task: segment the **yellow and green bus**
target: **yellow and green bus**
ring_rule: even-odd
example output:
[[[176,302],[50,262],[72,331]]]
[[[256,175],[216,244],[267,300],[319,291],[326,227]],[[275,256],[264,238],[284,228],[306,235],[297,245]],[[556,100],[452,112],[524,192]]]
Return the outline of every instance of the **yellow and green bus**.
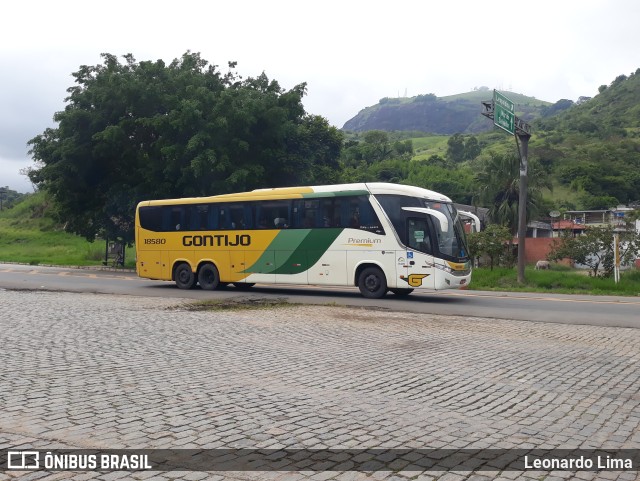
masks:
[[[457,211],[449,197],[423,188],[387,183],[360,183],[354,184],[263,189],[248,192],[207,197],[143,201],[138,204],[135,217],[136,267],[138,275],[145,278],[173,281],[182,289],[199,288],[210,290],[231,284],[242,290],[257,283],[341,286],[357,286],[364,297],[381,298],[389,291],[397,295],[407,295],[416,288],[434,290],[466,287],[470,282],[471,264],[461,217],[478,218],[469,213]]]

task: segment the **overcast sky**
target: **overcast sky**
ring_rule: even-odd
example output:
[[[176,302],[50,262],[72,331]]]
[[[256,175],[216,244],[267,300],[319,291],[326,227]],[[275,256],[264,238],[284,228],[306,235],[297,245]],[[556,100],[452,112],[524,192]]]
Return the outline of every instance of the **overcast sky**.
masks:
[[[136,0],[102,2],[62,0],[4,2],[0,32],[0,184],[24,192],[32,191],[28,180],[17,172],[31,163],[26,142],[54,125],[52,115],[63,109],[66,89],[74,84],[71,75],[79,66],[101,64],[100,52],[122,55],[131,52],[138,61],[163,59],[168,62],[190,49],[211,63],[225,67],[228,61],[238,61],[237,72],[245,78],[263,73],[287,89],[304,81],[309,85],[304,107],[308,113],[325,116],[336,128],[381,98],[433,93],[439,97],[470,91],[481,86],[516,92],[551,102],[564,98],[576,100],[581,96],[596,96],[599,85],[611,83],[620,73],[628,75],[640,67],[640,2],[636,0],[539,0],[527,2],[500,0],[321,0],[142,1]]]

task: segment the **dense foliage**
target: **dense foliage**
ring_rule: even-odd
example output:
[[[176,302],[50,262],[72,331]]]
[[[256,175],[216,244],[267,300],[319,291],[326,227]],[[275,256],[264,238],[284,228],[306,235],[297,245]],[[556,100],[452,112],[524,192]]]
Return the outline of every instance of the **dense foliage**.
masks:
[[[514,236],[517,231],[518,225],[518,210],[520,187],[520,158],[515,155],[492,155],[479,164],[475,179],[478,190],[478,197],[480,204],[489,208],[488,216],[492,222],[507,227]],[[529,161],[528,172],[527,207],[526,212],[528,221],[537,217],[543,208],[542,190],[551,188],[546,174],[536,161]]]
[[[287,91],[264,75],[243,80],[234,71],[235,64],[230,63],[228,73],[223,73],[196,54],[188,52],[167,66],[162,60],[138,62],[129,54],[122,64],[115,55],[103,54],[104,63],[96,66],[83,66],[74,74],[76,86],[69,88],[66,109],[54,115],[59,127],[49,129],[29,142],[36,167],[29,174],[33,182],[53,195],[60,215],[69,230],[92,240],[98,233],[131,241],[134,205],[142,199],[221,194],[266,186],[285,186],[338,180],[338,161],[343,135],[323,118],[306,114],[301,101],[307,86],[303,83]]]
[[[495,265],[503,265],[512,266],[513,262],[513,255],[511,247],[511,243],[513,236],[509,229],[505,226],[493,224],[486,227],[483,231],[472,233],[468,236],[469,249],[473,257],[477,259],[484,257],[489,259],[490,268],[492,271]]]
[[[640,70],[629,75],[620,75],[608,86],[602,85],[594,98],[582,96],[575,102],[563,98],[554,104],[535,103],[532,99],[509,93],[516,105],[517,115],[532,123],[534,134],[530,143],[529,156],[533,167],[529,177],[530,186],[535,192],[537,186],[537,209],[530,209],[531,219],[547,218],[550,210],[593,209],[606,209],[622,204],[632,205],[640,204]],[[401,181],[438,189],[460,202],[471,203],[470,198],[482,206],[491,208],[500,205],[501,217],[505,220],[509,209],[513,213],[517,206],[513,201],[513,195],[517,194],[517,185],[512,185],[510,202],[493,201],[486,191],[509,190],[500,173],[509,171],[508,167],[496,171],[493,159],[510,158],[517,154],[513,138],[501,132],[496,131],[471,135],[460,132],[479,131],[468,128],[460,128],[449,137],[444,150],[428,155],[422,166],[445,166],[448,182],[443,182],[440,173],[430,171],[425,175],[415,175],[416,166],[405,167],[403,176],[394,175]],[[476,92],[475,98],[466,94],[446,99],[439,99],[432,95],[420,96],[410,99],[383,99],[378,105],[365,108],[345,126],[358,129],[379,128],[390,130],[389,136],[398,136],[406,121],[396,122],[388,115],[384,125],[376,123],[386,110],[393,109],[407,113],[410,103],[433,109],[431,113],[441,126],[448,125],[449,117],[437,114],[436,101],[442,102],[441,109],[448,100],[472,99],[477,120],[483,122],[484,128],[493,129],[491,122],[480,115],[480,95],[486,100],[490,98],[490,91]],[[470,171],[479,174],[472,182],[463,181]],[[402,170],[397,166],[393,171],[398,173]],[[417,151],[416,158],[424,157]],[[412,124],[411,129],[420,128]]]
[[[583,99],[557,115],[542,119],[535,123],[538,139],[532,151],[548,169],[559,185],[575,193],[576,202],[566,207],[593,209],[604,209],[621,204],[629,204],[640,199],[640,69],[629,76],[620,75],[608,86],[601,86],[599,95],[591,99]]]

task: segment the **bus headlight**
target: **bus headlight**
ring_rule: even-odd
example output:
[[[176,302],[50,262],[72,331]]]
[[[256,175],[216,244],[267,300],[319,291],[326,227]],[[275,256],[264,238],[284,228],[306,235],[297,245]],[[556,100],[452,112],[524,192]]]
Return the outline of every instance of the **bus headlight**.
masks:
[[[436,264],[435,263],[435,267],[447,273],[452,274],[454,273],[454,270],[450,267],[446,265]]]
[[[468,275],[471,273],[471,269],[454,269],[450,266],[449,265],[445,265],[435,264],[435,267],[447,273],[457,277],[463,277]]]

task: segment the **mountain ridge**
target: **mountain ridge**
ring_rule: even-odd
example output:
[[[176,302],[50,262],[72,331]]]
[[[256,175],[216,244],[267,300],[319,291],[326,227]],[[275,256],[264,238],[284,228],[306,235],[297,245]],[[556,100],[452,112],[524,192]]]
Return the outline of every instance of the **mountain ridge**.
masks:
[[[491,127],[480,114],[481,109],[480,101],[492,99],[493,91],[484,86],[473,91],[441,97],[431,94],[419,95],[414,97],[384,98],[374,105],[366,107],[343,125],[342,130],[359,132],[371,130],[396,131],[418,131],[449,135],[456,133],[477,133],[489,131]],[[553,104],[515,92],[499,91],[515,102],[517,110],[516,115],[528,122],[532,121],[543,116],[544,110]]]

